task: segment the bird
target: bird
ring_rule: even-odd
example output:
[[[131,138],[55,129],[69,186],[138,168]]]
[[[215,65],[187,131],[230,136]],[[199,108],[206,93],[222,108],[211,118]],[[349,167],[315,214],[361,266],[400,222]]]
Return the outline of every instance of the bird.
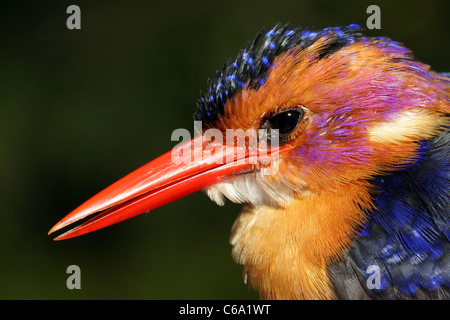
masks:
[[[53,227],[49,234],[71,226],[75,227],[57,236],[55,240],[67,239],[97,230],[149,211],[202,189],[215,202],[222,206],[226,199],[244,205],[231,229],[232,256],[243,268],[244,281],[266,300],[310,299],[314,300],[349,299],[450,299],[450,74],[437,72],[415,58],[411,50],[388,37],[368,37],[358,24],[320,29],[303,28],[289,24],[278,24],[263,30],[209,79],[197,102],[193,119],[202,125],[193,139],[181,142],[171,150],[122,178],[75,209]],[[258,132],[257,139],[251,141],[248,132]],[[226,135],[235,132],[231,139]]]

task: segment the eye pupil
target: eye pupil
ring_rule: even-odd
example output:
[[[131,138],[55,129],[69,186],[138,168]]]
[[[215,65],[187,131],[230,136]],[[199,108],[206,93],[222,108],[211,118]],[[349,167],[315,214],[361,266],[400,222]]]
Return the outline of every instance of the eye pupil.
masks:
[[[280,137],[283,138],[283,136],[289,135],[291,133],[296,129],[301,119],[303,118],[304,112],[301,108],[294,108],[296,109],[291,109],[280,112],[276,114],[266,121],[266,126],[272,129],[278,129]]]
[[[280,111],[265,118],[262,122],[260,128],[267,130],[267,140],[270,144],[273,138],[270,129],[278,130],[277,138],[281,144],[292,139],[291,133],[295,131],[306,113],[300,104],[298,107],[291,108]]]
[[[300,116],[299,112],[295,110],[291,110],[289,111],[283,112],[276,115],[274,117],[270,119],[271,127],[274,129],[278,129],[280,135],[285,135],[290,133],[295,130],[298,124]]]

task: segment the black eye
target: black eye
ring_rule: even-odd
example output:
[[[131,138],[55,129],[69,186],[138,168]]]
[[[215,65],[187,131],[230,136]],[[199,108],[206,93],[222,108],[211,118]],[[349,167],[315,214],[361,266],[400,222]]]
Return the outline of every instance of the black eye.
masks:
[[[299,108],[292,108],[278,112],[269,118],[264,121],[261,128],[266,129],[278,129],[279,137],[282,142],[289,140],[289,135],[296,129],[304,115],[304,110],[298,107]]]
[[[268,120],[272,129],[278,129],[281,136],[290,134],[295,130],[299,122],[303,116],[303,110],[299,109],[290,110],[284,111],[275,115]]]

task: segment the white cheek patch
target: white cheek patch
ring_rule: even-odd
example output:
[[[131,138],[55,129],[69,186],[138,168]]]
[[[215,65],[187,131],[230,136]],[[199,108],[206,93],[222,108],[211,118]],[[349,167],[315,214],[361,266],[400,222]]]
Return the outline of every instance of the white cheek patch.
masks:
[[[225,205],[224,197],[235,203],[249,203],[256,207],[264,205],[285,207],[292,201],[294,192],[286,185],[282,183],[278,184],[272,181],[270,181],[264,176],[258,173],[250,173],[238,176],[237,176],[216,184],[205,189],[208,196],[219,205]]]
[[[439,115],[425,111],[404,111],[396,116],[390,121],[382,122],[377,124],[371,128],[369,128],[369,136],[371,141],[385,143],[396,143],[407,142],[413,140],[420,140],[429,138],[437,133],[437,132],[444,124],[444,119]]]

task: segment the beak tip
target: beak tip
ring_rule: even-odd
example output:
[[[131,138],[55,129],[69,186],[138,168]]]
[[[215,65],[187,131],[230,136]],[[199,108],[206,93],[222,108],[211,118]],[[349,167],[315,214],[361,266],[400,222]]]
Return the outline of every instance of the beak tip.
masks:
[[[48,232],[48,236],[49,235],[61,229],[60,223],[59,222],[53,226]]]
[[[70,230],[68,231],[53,238],[53,241],[59,241],[63,240],[74,237],[68,235],[72,232]],[[60,229],[60,227],[55,227],[51,229],[48,234],[50,235],[52,233]],[[53,230],[54,229],[56,230]]]

